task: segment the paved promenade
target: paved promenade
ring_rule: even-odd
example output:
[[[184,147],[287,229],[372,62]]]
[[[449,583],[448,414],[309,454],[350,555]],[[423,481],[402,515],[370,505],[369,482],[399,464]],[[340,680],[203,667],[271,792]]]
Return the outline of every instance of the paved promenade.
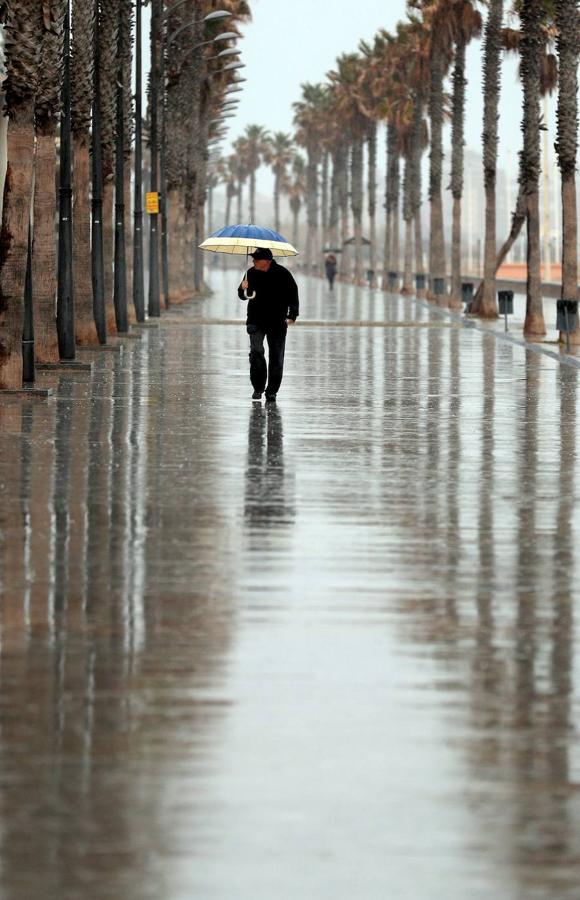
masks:
[[[409,299],[338,284],[333,297],[319,280],[301,279],[303,319],[289,334],[285,378],[276,407],[251,405],[245,328],[230,323],[244,313],[233,289],[237,274],[213,270],[214,297],[173,311],[118,352],[94,353],[94,372],[44,373],[38,381],[55,389],[55,399],[0,402],[0,894],[4,900],[468,900],[577,900],[580,895],[580,775],[578,649],[580,452],[578,369],[489,333],[460,325]]]

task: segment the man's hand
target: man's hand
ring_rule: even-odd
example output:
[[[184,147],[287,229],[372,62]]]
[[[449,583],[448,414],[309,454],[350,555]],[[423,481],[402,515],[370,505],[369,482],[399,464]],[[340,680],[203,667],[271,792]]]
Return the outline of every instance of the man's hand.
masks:
[[[286,325],[289,326],[296,324],[294,319],[287,318],[286,321]]]
[[[246,279],[244,279],[241,284],[242,289],[244,290],[248,290],[249,284],[248,280]]]

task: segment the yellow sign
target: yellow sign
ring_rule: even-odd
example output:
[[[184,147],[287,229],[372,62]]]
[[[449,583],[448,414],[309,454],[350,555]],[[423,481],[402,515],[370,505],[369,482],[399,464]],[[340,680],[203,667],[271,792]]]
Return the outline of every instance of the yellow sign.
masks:
[[[149,214],[159,214],[159,192],[147,192],[145,196],[146,206],[146,212]]]

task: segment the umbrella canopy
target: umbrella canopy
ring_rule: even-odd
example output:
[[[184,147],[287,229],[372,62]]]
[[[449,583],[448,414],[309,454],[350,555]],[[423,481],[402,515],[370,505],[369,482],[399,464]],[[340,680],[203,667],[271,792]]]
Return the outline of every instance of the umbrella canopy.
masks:
[[[283,257],[296,256],[298,252],[285,238],[273,230],[252,225],[231,225],[220,229],[204,240],[200,246],[202,250],[232,254],[245,255],[259,248],[269,248],[274,256]]]

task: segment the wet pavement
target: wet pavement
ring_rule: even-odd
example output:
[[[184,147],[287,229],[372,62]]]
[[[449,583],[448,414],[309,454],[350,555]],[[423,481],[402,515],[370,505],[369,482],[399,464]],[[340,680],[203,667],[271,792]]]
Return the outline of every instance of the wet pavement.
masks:
[[[277,407],[250,404],[245,329],[225,322],[241,316],[231,273],[213,273],[214,297],[171,313],[120,351],[94,355],[94,371],[41,375],[56,390],[54,400],[1,401],[0,418],[0,895],[7,900],[160,900],[384,900],[489,900],[577,900],[580,895],[580,776],[578,648],[578,370],[474,328],[464,328],[411,300],[341,285],[331,297],[321,281],[302,279],[303,320],[289,334],[285,379]]]

